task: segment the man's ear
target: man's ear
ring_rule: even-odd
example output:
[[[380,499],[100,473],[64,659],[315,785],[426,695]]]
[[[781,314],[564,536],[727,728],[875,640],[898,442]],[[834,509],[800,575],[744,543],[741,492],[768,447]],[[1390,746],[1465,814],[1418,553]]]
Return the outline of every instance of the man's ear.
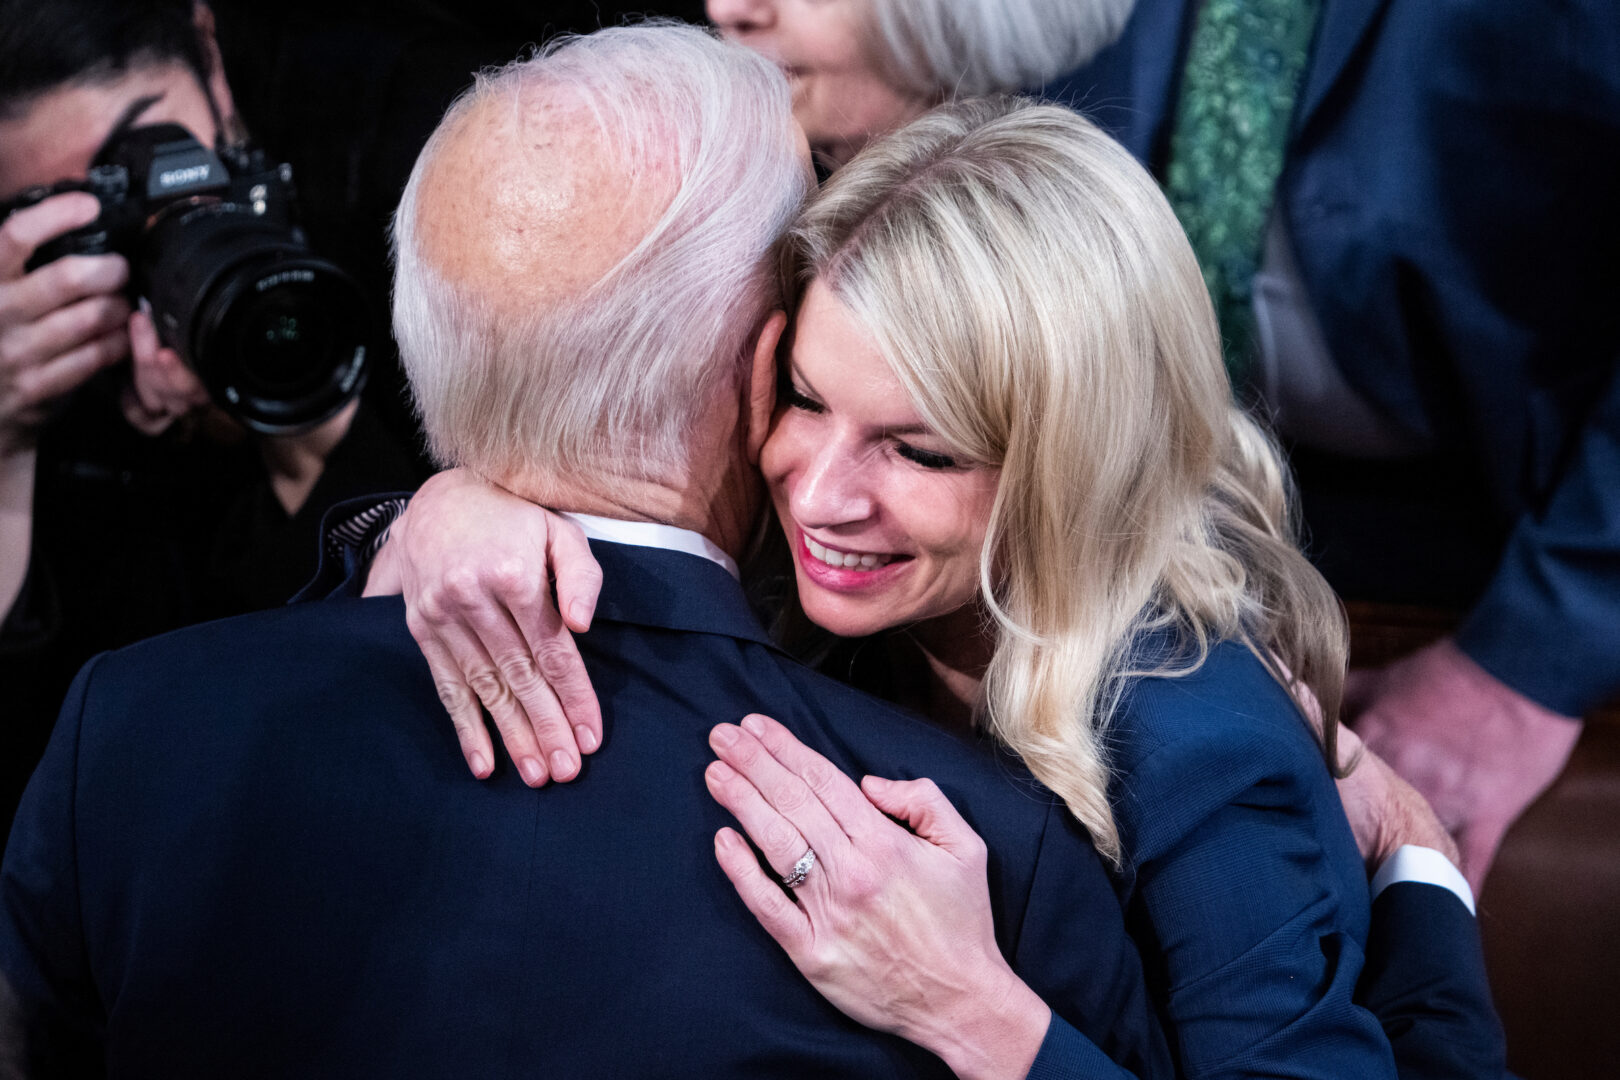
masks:
[[[787,323],[785,311],[778,310],[771,313],[761,326],[755,343],[750,374],[746,421],[746,449],[749,463],[758,466],[761,450],[767,436],[775,405],[777,377],[777,350]]]

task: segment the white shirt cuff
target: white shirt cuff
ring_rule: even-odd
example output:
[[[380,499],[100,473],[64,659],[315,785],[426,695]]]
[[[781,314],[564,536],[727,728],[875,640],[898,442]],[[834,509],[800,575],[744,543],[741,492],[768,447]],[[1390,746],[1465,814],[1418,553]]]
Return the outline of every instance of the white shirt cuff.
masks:
[[[1373,900],[1388,886],[1400,882],[1411,882],[1431,884],[1450,890],[1462,901],[1471,914],[1475,914],[1475,902],[1471,887],[1457,868],[1440,851],[1416,845],[1403,845],[1384,861],[1372,878],[1370,889]]]

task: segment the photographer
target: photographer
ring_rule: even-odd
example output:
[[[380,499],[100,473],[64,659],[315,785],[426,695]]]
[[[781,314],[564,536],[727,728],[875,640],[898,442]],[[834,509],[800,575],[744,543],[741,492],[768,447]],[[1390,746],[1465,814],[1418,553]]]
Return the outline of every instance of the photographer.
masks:
[[[90,193],[69,191],[18,210],[0,223],[0,613],[0,666],[6,697],[0,707],[0,827],[9,828],[10,816],[75,669],[95,652],[196,621],[280,603],[313,571],[318,521],[325,507],[351,495],[414,484],[411,460],[352,399],[315,427],[284,435],[251,434],[211,400],[202,380],[159,336],[151,312],[130,302],[131,262],[121,254],[69,254],[29,267],[44,244],[98,220],[102,205]],[[160,123],[178,123],[205,148],[241,138],[207,6],[187,0],[0,0],[0,202],[33,188],[84,177],[105,148],[133,131]]]

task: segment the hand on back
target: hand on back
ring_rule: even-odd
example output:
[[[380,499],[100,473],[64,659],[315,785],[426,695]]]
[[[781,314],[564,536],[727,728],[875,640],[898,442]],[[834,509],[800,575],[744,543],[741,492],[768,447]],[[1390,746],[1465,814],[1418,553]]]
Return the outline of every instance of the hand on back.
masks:
[[[471,771],[481,779],[492,774],[495,758],[482,713],[487,709],[519,773],[531,787],[578,776],[581,756],[595,751],[603,741],[600,707],[571,634],[589,629],[602,577],[582,531],[572,523],[459,469],[430,477],[394,525],[372,571],[366,594],[403,593],[408,626],[427,660]]]

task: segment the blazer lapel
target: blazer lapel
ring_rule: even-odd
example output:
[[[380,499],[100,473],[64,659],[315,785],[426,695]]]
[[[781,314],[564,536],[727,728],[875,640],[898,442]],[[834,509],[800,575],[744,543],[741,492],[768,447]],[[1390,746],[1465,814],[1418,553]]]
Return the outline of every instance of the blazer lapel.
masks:
[[[1303,131],[1331,91],[1365,39],[1377,17],[1390,0],[1325,0],[1312,57],[1306,75],[1302,94],[1296,107],[1293,129],[1296,134]]]

